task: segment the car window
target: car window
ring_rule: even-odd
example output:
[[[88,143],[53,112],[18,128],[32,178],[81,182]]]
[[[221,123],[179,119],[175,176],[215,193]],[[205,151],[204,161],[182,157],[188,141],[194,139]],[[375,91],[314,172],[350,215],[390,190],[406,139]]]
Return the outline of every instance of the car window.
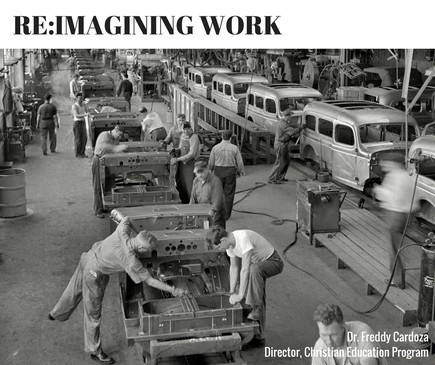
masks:
[[[205,74],[203,75],[204,79],[204,83],[208,83],[212,82],[212,79],[214,75],[212,74]]]
[[[218,83],[218,90],[219,92],[223,92],[223,83],[219,82]]]
[[[256,107],[262,109],[263,109],[264,104],[264,100],[263,97],[257,96],[256,97]]]
[[[195,82],[196,84],[200,84],[202,83],[201,80],[201,76],[197,74],[196,76],[195,74]]]
[[[213,81],[213,89],[216,90],[217,90],[217,82],[215,81]]]
[[[391,142],[400,142],[405,140],[405,123],[393,124],[371,123],[373,124],[365,124],[359,128],[359,132],[361,143],[365,144],[368,143]],[[408,125],[408,140],[413,141],[416,137],[416,131],[414,125]]]
[[[234,90],[234,94],[245,94],[247,91],[250,85],[249,83],[235,83],[233,86]]]
[[[351,146],[353,146],[355,142],[354,134],[352,129],[348,126],[338,124],[340,125],[336,125],[335,130],[335,138],[336,142]]]
[[[333,132],[333,123],[330,121],[320,118],[319,117],[318,126],[318,132],[321,134],[332,138]]]
[[[231,95],[231,86],[229,84],[225,84],[225,95]]]
[[[419,165],[419,174],[435,180],[435,159],[431,158],[425,158],[420,160]]]
[[[266,110],[269,114],[270,113],[276,114],[276,104],[274,100],[272,99],[266,99]]]
[[[253,107],[254,103],[254,96],[253,94],[249,94],[248,98],[248,102],[250,106],[251,104]]]
[[[307,129],[309,129],[315,131],[316,127],[316,117],[312,115],[306,115],[305,120],[306,125]]]
[[[382,80],[378,73],[374,73],[365,71],[366,75],[366,80],[365,78],[366,85],[372,84],[374,87],[378,87],[381,86],[382,82]]]

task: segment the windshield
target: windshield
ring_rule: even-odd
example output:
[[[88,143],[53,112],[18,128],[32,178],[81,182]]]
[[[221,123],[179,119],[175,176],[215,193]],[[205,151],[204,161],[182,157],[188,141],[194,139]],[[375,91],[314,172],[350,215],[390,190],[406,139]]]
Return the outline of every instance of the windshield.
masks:
[[[234,94],[243,94],[247,93],[247,91],[250,85],[250,83],[237,83],[233,85]]]
[[[212,81],[212,77],[213,79],[214,74],[204,74],[203,77],[204,83],[211,83]]]
[[[303,110],[304,107],[309,103],[315,101],[320,101],[321,99],[322,98],[308,97],[300,97],[292,98],[289,97],[285,98],[281,98],[279,101],[281,113],[287,109],[291,106],[292,106],[297,110]]]
[[[359,131],[360,135],[361,143],[366,144],[384,142],[400,142],[405,140],[405,123],[390,124],[374,123],[372,124],[366,124],[360,127]],[[408,141],[414,141],[417,137],[415,127],[412,125],[408,125]]]

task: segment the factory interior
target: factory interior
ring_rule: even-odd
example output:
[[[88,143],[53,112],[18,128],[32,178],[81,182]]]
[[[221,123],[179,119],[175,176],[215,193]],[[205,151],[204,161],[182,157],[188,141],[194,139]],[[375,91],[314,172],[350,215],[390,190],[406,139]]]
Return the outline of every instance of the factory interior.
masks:
[[[435,161],[435,49],[0,49],[0,364],[196,364],[395,365],[435,363]],[[373,349],[369,354],[357,352],[340,356],[339,349]],[[373,339],[359,338],[369,332]],[[339,335],[331,334],[336,325]]]

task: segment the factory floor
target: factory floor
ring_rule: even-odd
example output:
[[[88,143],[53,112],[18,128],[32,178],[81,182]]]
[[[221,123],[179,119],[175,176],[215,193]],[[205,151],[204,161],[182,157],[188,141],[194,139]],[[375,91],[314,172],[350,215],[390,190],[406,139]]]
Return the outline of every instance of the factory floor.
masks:
[[[51,78],[56,88],[54,100],[61,110],[61,127],[58,133],[57,154],[42,155],[38,133],[26,151],[26,163],[15,163],[14,167],[26,169],[26,190],[28,205],[31,215],[23,219],[0,221],[0,364],[73,364],[95,364],[83,350],[83,309],[81,304],[67,322],[52,322],[47,319],[48,313],[62,293],[77,265],[82,252],[88,250],[94,242],[105,238],[109,232],[109,218],[99,219],[94,216],[92,206],[91,159],[74,158],[72,126],[68,93],[69,71],[54,71]],[[365,321],[376,331],[409,333],[410,328],[402,328],[398,310],[386,301],[375,314],[364,316],[354,313],[345,306],[316,280],[287,263],[282,274],[267,281],[267,345],[276,349],[303,349],[313,346],[318,337],[317,327],[311,318],[318,303],[340,303],[347,321],[358,320]],[[315,248],[301,235],[296,245],[289,250],[288,256],[291,261],[329,284],[349,304],[363,310],[372,307],[380,296],[366,296],[364,283],[350,270],[336,270],[336,258],[325,248]],[[121,315],[117,279],[113,277],[108,286],[104,301],[101,333],[104,350],[120,364],[137,364],[138,358],[135,347],[127,347]],[[307,178],[291,167],[286,177],[291,181],[281,185],[268,185],[254,192],[235,208],[245,210],[266,212],[280,218],[296,218],[296,197],[295,180]],[[292,239],[295,225],[288,223],[278,226],[270,224],[271,218],[234,212],[228,224],[229,229],[252,229],[267,237],[281,254]],[[310,364],[310,358],[281,359],[264,357],[264,348],[241,352],[248,364]],[[246,177],[238,179],[238,189],[244,189],[266,180],[271,166],[258,165],[246,167]],[[407,360],[403,359],[389,359],[389,364],[433,364],[433,358]],[[166,120],[167,108],[158,102],[152,106]],[[133,99],[133,111],[142,105],[137,97]],[[408,344],[396,344],[400,347],[409,348]],[[384,344],[385,349],[394,344]]]

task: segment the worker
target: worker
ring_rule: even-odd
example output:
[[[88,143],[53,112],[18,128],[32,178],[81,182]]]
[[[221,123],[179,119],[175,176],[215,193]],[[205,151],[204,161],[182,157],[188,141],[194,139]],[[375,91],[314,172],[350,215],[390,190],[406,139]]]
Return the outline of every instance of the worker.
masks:
[[[15,126],[19,126],[20,118],[24,111],[22,100],[23,89],[20,87],[13,87],[12,89],[13,109],[13,121]]]
[[[43,155],[47,156],[47,135],[50,140],[50,149],[52,153],[56,152],[57,139],[56,132],[56,128],[60,127],[59,117],[57,109],[52,103],[52,95],[48,94],[44,96],[44,103],[39,108],[37,114],[37,124],[36,128],[41,130],[41,140]]]
[[[92,162],[92,177],[94,196],[94,211],[97,218],[104,218],[103,211],[103,206],[100,173],[100,158],[109,153],[118,153],[127,151],[128,147],[127,145],[119,145],[119,141],[123,136],[123,132],[120,126],[116,125],[115,128],[109,131],[105,131],[100,133],[97,138],[94,150],[94,154]]]
[[[320,304],[317,308],[314,314],[314,321],[318,324],[320,338],[317,341],[312,351],[312,360],[311,365],[324,365],[335,364],[350,365],[354,364],[369,365],[387,365],[386,359],[376,355],[380,349],[379,344],[373,340],[375,333],[371,327],[365,323],[357,321],[344,322],[343,314],[341,308],[334,304]]]
[[[83,298],[84,316],[84,335],[85,351],[91,354],[91,358],[105,364],[111,364],[115,362],[113,358],[106,355],[102,348],[100,333],[100,328],[102,309],[102,303],[106,287],[109,281],[109,275],[126,272],[136,284],[143,282],[150,286],[165,292],[171,293],[175,297],[181,297],[186,295],[188,291],[178,288],[172,287],[152,277],[147,268],[137,256],[143,253],[151,251],[155,244],[156,240],[152,234],[146,231],[141,231],[135,237],[130,226],[129,220],[127,216],[121,220],[115,231],[103,241],[96,242],[90,250],[81,255],[80,262],[61,297],[49,314],[49,320],[67,321]]]
[[[190,201],[190,195],[192,190],[192,186],[194,178],[194,165],[200,154],[200,141],[198,135],[194,133],[191,123],[187,122],[183,126],[183,133],[180,140],[180,148],[181,156],[172,158],[171,160],[171,164],[178,164],[179,183],[177,183],[177,189],[180,195],[181,202],[187,205]]]
[[[221,181],[224,193],[226,216],[226,221],[230,218],[233,206],[236,188],[237,176],[244,176],[245,174],[243,160],[239,148],[230,142],[233,134],[231,130],[226,130],[222,132],[222,141],[212,148],[209,159],[209,168]]]
[[[122,97],[127,101],[128,105],[128,110],[126,111],[130,112],[131,110],[131,99],[133,92],[133,87],[132,83],[128,80],[127,74],[123,72],[124,73],[121,73],[122,80],[117,90],[117,95],[118,97]]]
[[[86,123],[85,118],[89,116],[89,112],[87,106],[84,102],[83,94],[79,91],[76,95],[77,101],[73,104],[72,109],[73,121],[74,121],[73,125],[75,152],[75,157],[80,158],[86,158],[88,157],[85,152],[86,150],[87,138],[87,134]]]
[[[403,241],[402,237],[406,228],[407,219],[409,213],[418,210],[418,203],[412,201],[415,178],[410,176],[404,166],[404,159],[403,155],[391,152],[383,155],[380,164],[382,170],[385,174],[382,184],[374,186],[374,194],[376,199],[380,201],[380,205],[385,211],[385,220],[387,224],[390,236],[389,259],[389,269],[392,274],[396,262],[392,284],[402,289],[405,289],[405,267],[400,255],[397,255]]]
[[[141,76],[138,75],[137,70],[137,66],[135,65],[131,65],[127,72],[127,75],[130,82],[132,83],[133,87],[133,94],[136,95],[137,95],[138,91],[138,86],[141,80]]]
[[[72,80],[71,80],[69,85],[70,91],[70,98],[72,103],[76,103],[77,101],[77,93],[82,92],[82,87],[83,83],[80,81],[79,80],[79,76],[78,74],[74,74]]]
[[[275,162],[270,175],[268,179],[268,183],[277,184],[288,181],[285,177],[287,172],[290,161],[289,156],[289,148],[288,150],[289,143],[292,139],[298,136],[302,128],[294,118],[292,118],[292,108],[288,108],[283,113],[283,117],[278,119],[275,136],[274,147],[276,158]]]
[[[190,202],[190,204],[211,204],[213,213],[214,223],[215,224],[225,228],[226,216],[224,194],[220,179],[210,172],[206,161],[198,161],[195,163],[194,172],[197,177],[193,180]]]
[[[102,105],[104,104],[98,103],[95,108],[95,109],[98,113],[103,114],[117,113],[121,112],[120,110],[106,105],[107,106]]]
[[[162,144],[166,146],[172,143],[173,148],[175,149],[179,148],[181,136],[183,132],[183,128],[185,121],[186,123],[186,118],[185,114],[178,114],[177,116],[177,120],[174,126],[171,127],[168,133],[166,138],[162,141]]]
[[[266,301],[266,279],[276,275],[282,272],[284,264],[280,256],[269,241],[259,234],[251,230],[237,230],[229,233],[223,228],[219,226],[214,226],[207,232],[206,239],[207,243],[221,250],[225,250],[230,259],[230,296],[229,301],[233,305],[245,299],[245,303],[251,307],[252,309],[248,316],[248,319],[259,322],[259,332],[249,344],[249,347],[264,347],[265,343]],[[236,286],[240,274],[240,280],[238,292]]]
[[[148,131],[152,140],[155,141],[162,141],[167,137],[167,133],[164,127],[159,115],[155,112],[148,112],[148,109],[145,107],[140,107],[139,111],[143,116],[144,118],[142,122],[142,130],[144,134]]]

